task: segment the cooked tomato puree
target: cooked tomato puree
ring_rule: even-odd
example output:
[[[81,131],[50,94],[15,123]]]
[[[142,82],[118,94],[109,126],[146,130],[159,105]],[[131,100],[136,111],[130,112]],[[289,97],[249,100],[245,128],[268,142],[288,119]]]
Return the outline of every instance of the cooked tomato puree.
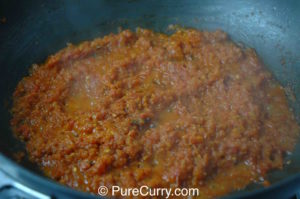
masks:
[[[190,29],[181,29],[170,35],[162,34],[143,29],[137,29],[136,33],[128,30],[76,45],[71,45],[49,57],[45,64],[33,65],[29,75],[21,80],[14,92],[11,124],[17,135],[26,142],[28,154],[33,161],[38,163],[48,176],[64,184],[79,190],[95,193],[101,184],[111,188],[113,184],[122,187],[138,187],[145,185],[152,187],[196,187],[200,189],[200,198],[211,198],[243,188],[250,183],[263,179],[269,170],[282,168],[284,155],[292,151],[298,137],[299,128],[289,108],[283,87],[275,81],[259,59],[254,50],[240,47],[232,42],[223,31],[206,32]]]

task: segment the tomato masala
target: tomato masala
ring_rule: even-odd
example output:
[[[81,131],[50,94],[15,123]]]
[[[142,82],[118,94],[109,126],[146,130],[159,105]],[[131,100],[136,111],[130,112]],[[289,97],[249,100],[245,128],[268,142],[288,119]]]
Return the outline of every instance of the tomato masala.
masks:
[[[114,185],[122,187],[138,187],[145,185],[152,187],[183,188],[195,187],[200,188],[201,198],[210,198],[223,195],[243,188],[253,182],[261,182],[270,170],[283,168],[285,155],[293,150],[299,135],[299,127],[288,104],[284,89],[264,67],[253,49],[243,48],[232,42],[223,31],[208,32],[191,29],[180,29],[169,35],[138,28],[136,32],[126,30],[74,46],[70,44],[64,49],[49,57],[45,63],[32,66],[29,76],[22,79],[14,92],[11,124],[16,135],[26,143],[28,153],[32,161],[38,163],[46,175],[61,183],[76,189],[97,194],[98,186],[104,185],[110,188]]]

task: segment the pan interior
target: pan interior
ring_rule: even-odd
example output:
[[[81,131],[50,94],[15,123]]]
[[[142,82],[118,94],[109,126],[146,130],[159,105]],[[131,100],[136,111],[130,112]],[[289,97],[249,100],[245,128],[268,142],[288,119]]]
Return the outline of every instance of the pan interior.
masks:
[[[297,21],[300,17],[300,1],[274,1],[266,3],[261,1],[248,2],[234,1],[173,1],[169,0],[163,1],[99,1],[93,0],[86,4],[83,0],[75,1],[54,1],[42,2],[33,0],[19,2],[15,1],[1,1],[0,6],[0,11],[2,19],[0,25],[0,40],[1,92],[0,96],[2,105],[0,107],[1,114],[0,119],[0,152],[13,159],[15,152],[24,150],[24,145],[15,139],[12,135],[9,124],[10,116],[9,110],[11,106],[11,96],[17,84],[27,73],[28,69],[32,63],[42,63],[48,55],[52,54],[64,47],[70,42],[76,44],[81,41],[88,40],[113,32],[117,32],[119,27],[133,29],[140,27],[168,33],[168,25],[177,24],[183,27],[191,27],[203,30],[212,30],[221,29],[228,33],[234,41],[256,49],[257,53],[274,76],[286,89],[290,104],[298,122],[300,123],[300,40],[299,36],[300,28]],[[293,154],[286,158],[292,162],[285,166],[284,170],[271,172],[267,178],[272,182],[276,182],[300,172],[300,144],[298,144]],[[26,158],[20,163],[25,167],[42,175],[37,166],[31,163]],[[256,189],[258,185],[251,185],[246,190]]]

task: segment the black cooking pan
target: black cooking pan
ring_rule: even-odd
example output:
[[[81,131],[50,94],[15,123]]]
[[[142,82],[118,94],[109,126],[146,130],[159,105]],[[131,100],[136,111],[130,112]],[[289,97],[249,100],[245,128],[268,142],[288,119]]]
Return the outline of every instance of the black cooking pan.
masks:
[[[221,29],[229,33],[233,40],[247,46],[255,48],[258,54],[277,79],[287,88],[290,103],[299,123],[300,113],[300,1],[294,0],[257,1],[211,0],[200,1],[196,0],[160,0],[156,1],[128,0],[51,0],[47,1],[29,0],[24,1],[10,0],[3,0],[0,4],[0,97],[0,153],[0,197],[6,197],[12,189],[29,198],[86,198],[94,196],[70,189],[44,177],[37,167],[25,159],[20,162],[14,162],[14,154],[19,151],[24,151],[24,146],[13,137],[9,124],[10,116],[9,109],[11,105],[11,96],[17,84],[27,73],[28,69],[32,63],[41,63],[49,55],[66,46],[68,42],[77,43],[107,34],[111,32],[117,32],[118,27],[129,28],[142,27],[168,33],[167,26],[171,24],[178,24],[184,27],[190,27],[207,30]],[[297,190],[300,190],[300,144],[298,144],[294,153],[289,157],[291,164],[285,166],[282,171],[272,171],[267,178],[274,184],[266,189],[254,184],[249,186],[244,190],[227,197],[264,198],[288,198],[296,196]]]

